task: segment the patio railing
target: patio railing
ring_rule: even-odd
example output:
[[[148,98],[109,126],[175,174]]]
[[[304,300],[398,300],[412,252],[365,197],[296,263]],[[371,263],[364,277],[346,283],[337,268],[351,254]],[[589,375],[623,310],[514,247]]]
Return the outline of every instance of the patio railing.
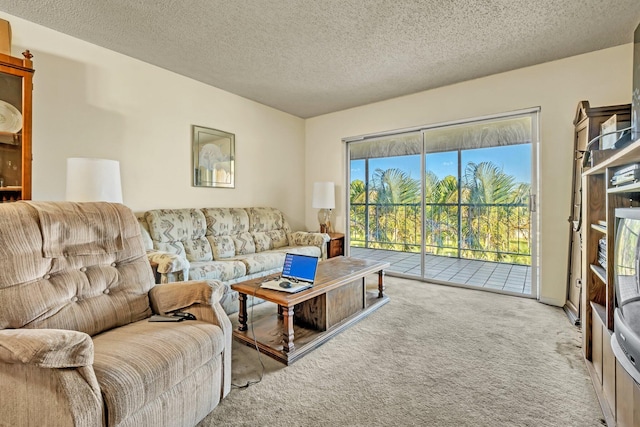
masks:
[[[429,254],[531,265],[531,228],[529,207],[525,204],[477,204],[455,203],[426,203],[424,207],[425,252]],[[352,203],[350,209],[350,246],[396,250],[408,252],[420,252],[422,235],[421,208],[420,203],[406,204],[376,204]]]

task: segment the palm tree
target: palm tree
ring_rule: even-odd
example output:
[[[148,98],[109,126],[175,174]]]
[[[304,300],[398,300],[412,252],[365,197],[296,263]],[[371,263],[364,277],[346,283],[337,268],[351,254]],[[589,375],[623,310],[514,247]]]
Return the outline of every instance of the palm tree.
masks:
[[[405,172],[397,168],[385,169],[375,169],[370,184],[370,202],[375,202],[376,209],[373,216],[370,215],[370,231],[374,241],[389,242],[393,248],[397,242],[419,244],[421,234],[419,219],[420,185],[419,181],[412,178]],[[411,246],[404,245],[408,250]]]
[[[465,166],[463,202],[468,204],[463,230],[465,246],[470,249],[495,251],[498,260],[503,258],[502,252],[509,252],[509,225],[507,221],[509,209],[507,205],[513,204],[523,195],[516,190],[523,188],[518,187],[513,176],[507,174],[499,167],[491,162],[484,162],[478,163],[470,162]],[[488,257],[490,252],[481,252],[484,257]]]
[[[411,177],[405,172],[397,168],[385,169],[387,170],[376,169],[372,177],[371,184],[372,194],[375,194],[376,203],[383,204],[415,203],[420,201],[420,189],[419,182]]]
[[[351,182],[350,187],[350,203],[366,203],[366,187],[363,181],[358,179]]]
[[[357,243],[365,240],[366,232],[366,227],[365,223],[366,219],[365,212],[367,199],[366,194],[366,184],[361,180],[353,180],[350,185],[350,201],[351,205],[350,214],[350,237],[352,242]]]
[[[531,226],[529,206],[529,200],[531,193],[531,185],[527,183],[518,183],[514,191],[514,198],[513,202],[518,205],[515,209],[516,211],[516,215],[510,218],[510,226],[516,230],[517,236],[515,245],[517,253],[522,253],[521,240],[525,241],[526,252],[529,253],[530,249],[530,234]]]
[[[530,221],[527,205],[530,189],[529,184],[515,182],[515,178],[491,162],[470,163],[466,167],[460,185],[456,177],[450,175],[440,179],[432,172],[425,173],[424,185],[426,244],[440,254],[449,253],[458,247],[458,239],[462,239],[461,248],[472,251],[457,256],[501,260],[513,252],[522,253],[521,245],[529,240]],[[350,185],[351,215],[351,236],[353,241],[373,241],[371,247],[386,248],[415,252],[421,243],[422,227],[420,221],[421,198],[420,183],[401,170],[392,168],[387,170],[375,169],[368,188],[362,180],[354,180]],[[460,233],[458,227],[458,215],[463,215]],[[525,243],[525,253],[529,248],[529,244]],[[460,202],[462,212],[458,212]]]
[[[458,235],[457,230],[457,221],[458,209],[457,205],[458,197],[458,181],[456,177],[449,175],[440,180],[432,171],[428,171],[425,176],[425,223],[426,233],[425,238],[427,246],[434,248],[436,254],[443,253],[448,248],[457,248]]]
[[[473,162],[469,162],[465,168],[464,178],[464,187],[469,190],[467,203],[480,203],[484,204],[507,203],[513,199],[512,193],[515,185],[515,178],[507,174],[499,167],[491,162],[482,162],[477,164]]]

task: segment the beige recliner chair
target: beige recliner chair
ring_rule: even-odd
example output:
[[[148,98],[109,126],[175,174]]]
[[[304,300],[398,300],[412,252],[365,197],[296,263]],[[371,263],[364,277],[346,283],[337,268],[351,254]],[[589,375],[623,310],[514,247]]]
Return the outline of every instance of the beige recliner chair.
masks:
[[[219,303],[224,288],[218,281],[196,281],[155,285],[135,215],[123,205],[107,203],[19,202],[0,205],[0,382],[0,426],[193,426],[206,416],[230,390],[231,354],[231,324]],[[189,312],[198,319],[163,323],[147,321],[155,313],[165,314],[174,311]]]

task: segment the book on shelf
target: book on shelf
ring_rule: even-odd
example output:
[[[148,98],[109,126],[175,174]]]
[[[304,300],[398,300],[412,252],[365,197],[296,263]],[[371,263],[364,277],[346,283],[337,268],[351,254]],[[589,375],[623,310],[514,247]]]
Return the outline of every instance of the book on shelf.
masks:
[[[598,242],[598,251],[597,256],[599,265],[606,270],[607,264],[607,254],[606,249],[607,243],[606,238],[601,238]]]

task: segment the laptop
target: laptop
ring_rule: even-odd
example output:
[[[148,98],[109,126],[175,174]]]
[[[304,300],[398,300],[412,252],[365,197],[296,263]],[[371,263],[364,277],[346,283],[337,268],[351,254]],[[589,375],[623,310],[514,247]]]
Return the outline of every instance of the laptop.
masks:
[[[290,253],[286,253],[282,273],[280,278],[269,280],[262,283],[261,288],[269,289],[293,293],[301,291],[312,287],[315,279],[319,258],[314,256]]]

